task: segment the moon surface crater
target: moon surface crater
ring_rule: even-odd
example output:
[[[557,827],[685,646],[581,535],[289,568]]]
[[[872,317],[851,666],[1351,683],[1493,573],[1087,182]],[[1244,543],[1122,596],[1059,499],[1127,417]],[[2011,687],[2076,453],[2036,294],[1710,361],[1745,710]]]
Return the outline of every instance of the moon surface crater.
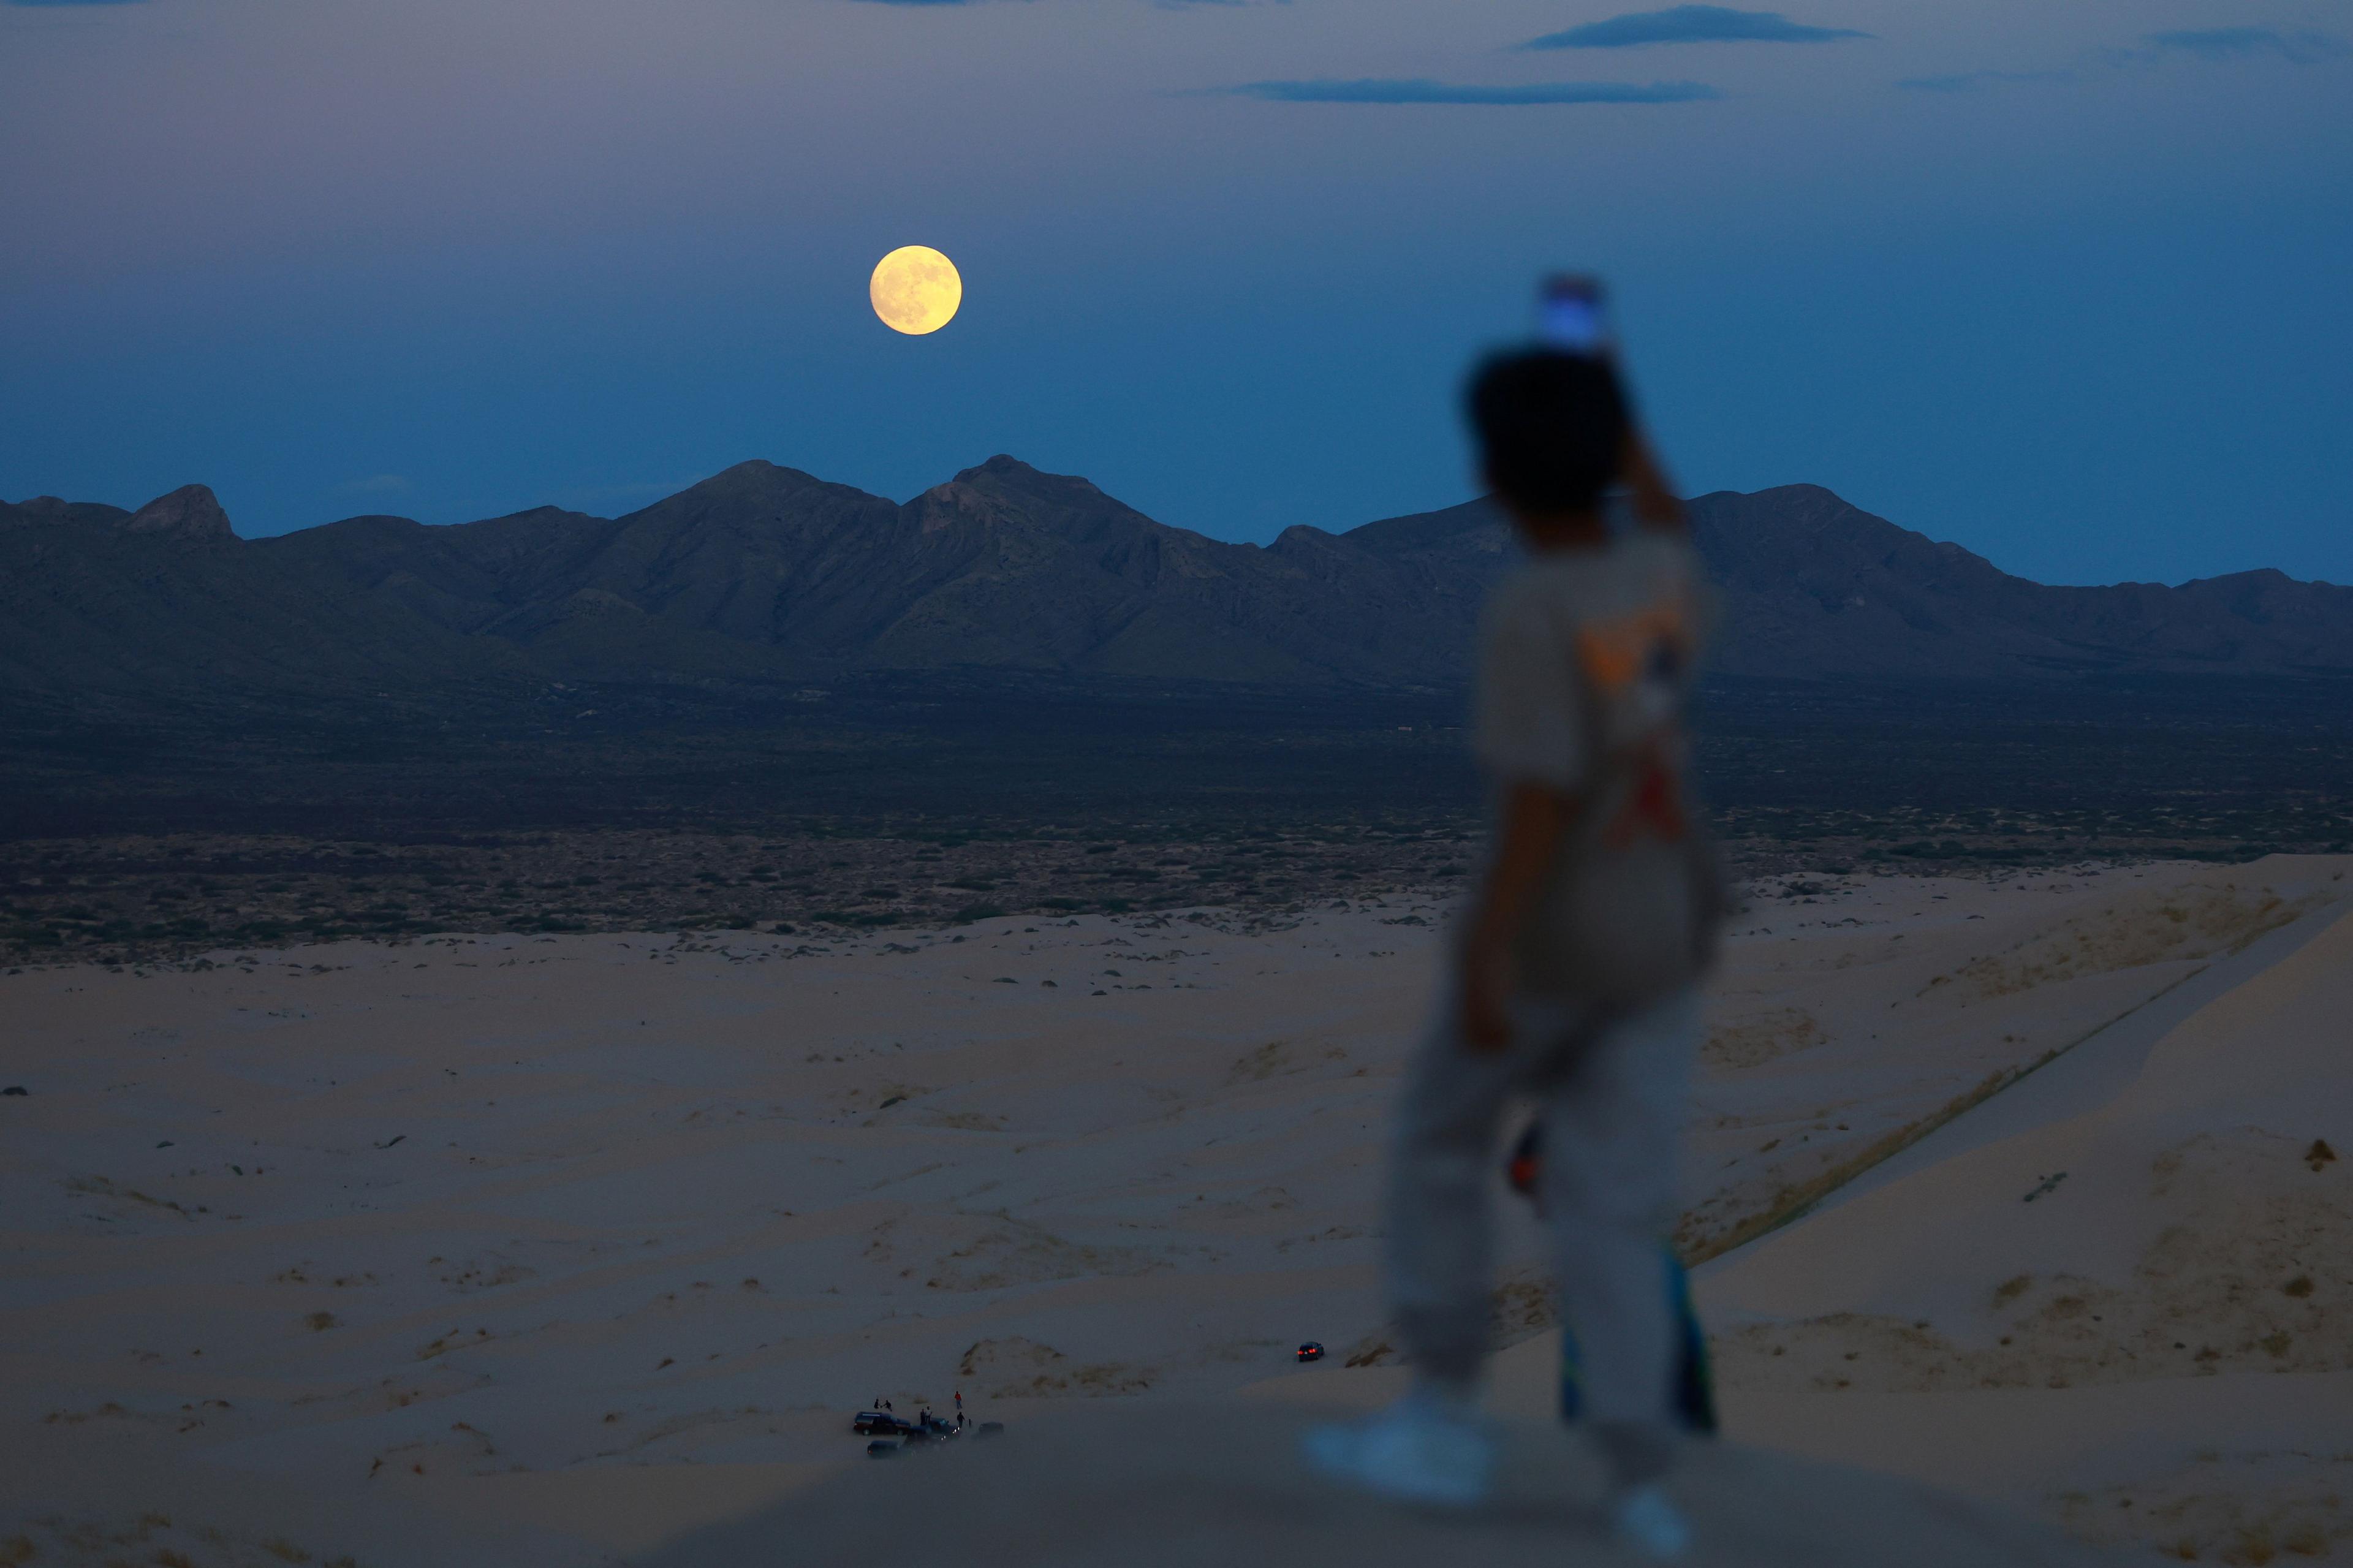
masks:
[[[876,314],[887,326],[905,335],[923,335],[935,331],[954,318],[960,307],[964,289],[959,272],[945,255],[927,246],[906,246],[891,251],[876,265],[870,284],[870,297]]]

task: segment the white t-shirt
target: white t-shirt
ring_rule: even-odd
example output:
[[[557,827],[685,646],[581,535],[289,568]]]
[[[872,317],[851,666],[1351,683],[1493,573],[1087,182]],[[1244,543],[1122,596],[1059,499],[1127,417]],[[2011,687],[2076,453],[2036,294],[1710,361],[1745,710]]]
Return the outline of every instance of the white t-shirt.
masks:
[[[1687,784],[1688,742],[1684,727],[1706,618],[1706,592],[1695,552],[1682,536],[1641,530],[1598,546],[1543,553],[1510,575],[1493,593],[1482,618],[1473,748],[1478,762],[1497,791],[1534,783],[1577,797],[1578,808],[1516,947],[1521,987],[1534,993],[1621,1003],[1662,994],[1696,977],[1712,934],[1714,857],[1702,834]]]

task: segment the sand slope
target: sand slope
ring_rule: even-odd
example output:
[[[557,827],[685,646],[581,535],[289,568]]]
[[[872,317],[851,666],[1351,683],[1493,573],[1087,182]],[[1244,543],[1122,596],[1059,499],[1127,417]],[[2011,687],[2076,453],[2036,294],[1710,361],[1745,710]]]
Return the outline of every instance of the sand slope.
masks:
[[[2066,876],[2007,878],[1996,885],[1886,879],[1832,898],[1760,889],[1714,984],[1715,1010],[1695,1138],[1692,1205],[1682,1237],[1687,1254],[1704,1257],[1748,1238],[1792,1205],[1829,1192],[1943,1119],[1957,1115],[2256,941],[2345,895],[2343,858],[2274,857],[2248,868],[2140,867]],[[1782,889],[1818,884],[1783,878]]]
[[[845,1415],[879,1394],[907,1410],[961,1388],[976,1411],[1025,1424],[1077,1402],[1211,1398],[1285,1372],[1300,1339],[1334,1347],[1307,1397],[1346,1402],[1396,1376],[1377,1294],[1376,1176],[1397,1068],[1428,1005],[1442,908],[1397,898],[1251,921],[1219,914],[982,925],[864,940],[466,937],[220,956],[205,970],[47,969],[0,975],[1,1080],[30,1090],[0,1105],[0,1508],[21,1521],[69,1501],[131,1529],[146,1495],[185,1524],[191,1498],[250,1534],[288,1490],[321,1500],[320,1559],[335,1540],[519,1536],[482,1561],[596,1562],[788,1489],[855,1455]],[[2301,1098],[2323,1058],[2285,1058],[2243,1086],[2262,1137],[2234,1130],[2211,1068],[2184,1067],[2112,1157],[2036,1144],[2024,1166],[2071,1172],[2050,1203],[2019,1210],[2016,1168],[1999,1163],[1925,1201],[2052,1225],[2043,1250],[2012,1250],[2010,1220],[1923,1239],[1891,1173],[2059,1087],[2090,1105],[2139,1067],[2066,1078],[2073,1055],[2016,1077],[2117,1018],[2147,1020],[2306,929],[2296,918],[2342,893],[2343,859],[2275,860],[2236,868],[2159,866],[1980,880],[1892,878],[1758,887],[1719,984],[1694,1129],[1691,1241],[1713,1247],[1779,1218],[1829,1184],[1874,1190],[1771,1237],[1709,1278],[1736,1395],[1817,1399],[1816,1374],[1861,1364],[1847,1390],[1970,1389],[1978,1366],[2169,1367],[2170,1333],[2229,1370],[2336,1365],[2320,1262],[2313,1298],[2218,1297],[2194,1266],[2211,1237],[2254,1236],[2234,1278],[2299,1256],[2297,1188],[2296,1141],[2323,1132],[2256,1111]],[[1555,1320],[1522,1222],[1496,1302],[1499,1343],[1537,1335]],[[2100,1161],[2137,1161],[2143,1189],[2171,1151],[2171,1188],[2084,1239],[2060,1221],[2112,1212]],[[2141,1292],[2136,1268],[2161,1250],[2171,1204],[2200,1237],[2140,1318],[2086,1291]],[[1543,1341],[1510,1352],[1499,1393],[1549,1402]],[[2201,1048],[2219,1060],[2271,1018],[2251,991]],[[2280,1016],[2342,956],[2316,946],[2300,969],[2282,960]],[[2000,1092],[1893,1160],[1875,1162],[1991,1087]],[[1979,1299],[2019,1273],[2030,1285],[1998,1310]],[[1910,1361],[1909,1323],[1926,1319],[1937,1340]],[[1891,1215],[1834,1239],[1844,1214]]]
[[[1706,1281],[1723,1333],[1738,1316],[1792,1323],[1835,1312],[1886,1325],[1879,1353],[1831,1365],[1806,1353],[1795,1329],[1735,1332],[1725,1356],[1745,1384],[1931,1389],[2030,1384],[2044,1386],[2228,1373],[2353,1369],[2353,1178],[2333,1151],[2353,1138],[2353,922],[2341,918],[2298,951],[2200,1009],[2158,1041],[2138,1072],[2099,1108],[1947,1157],[1778,1234]]]
[[[2353,1145],[2353,923],[2330,908],[2281,936],[2284,954],[2224,985],[2149,1040],[2126,1030],[2086,1046],[2082,1072],[2021,1083],[1988,1136],[1962,1122],[1915,1152],[1905,1169],[1732,1258],[1700,1281],[1736,1426],[1748,1436],[1975,1484],[1985,1494],[2042,1502],[2082,1531],[2247,1562],[2276,1550],[2316,1554],[2353,1535],[2340,1498],[2353,1476],[2353,1171],[2335,1152]]]

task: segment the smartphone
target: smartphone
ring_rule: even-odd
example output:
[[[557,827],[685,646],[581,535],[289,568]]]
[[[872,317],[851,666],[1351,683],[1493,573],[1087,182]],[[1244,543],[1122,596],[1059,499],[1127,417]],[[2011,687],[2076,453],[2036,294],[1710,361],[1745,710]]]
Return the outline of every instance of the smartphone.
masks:
[[[1546,345],[1562,353],[1588,356],[1599,356],[1609,346],[1600,282],[1587,275],[1561,274],[1546,279],[1540,292],[1538,335]]]

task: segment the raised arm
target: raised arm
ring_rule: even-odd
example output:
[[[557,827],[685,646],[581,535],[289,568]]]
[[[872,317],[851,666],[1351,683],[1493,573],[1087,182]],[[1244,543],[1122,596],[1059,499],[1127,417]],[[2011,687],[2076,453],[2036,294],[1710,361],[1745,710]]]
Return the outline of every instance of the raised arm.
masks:
[[[1630,426],[1626,435],[1621,469],[1634,514],[1645,526],[1667,531],[1683,531],[1689,525],[1682,500],[1674,494],[1666,474],[1639,426]]]

